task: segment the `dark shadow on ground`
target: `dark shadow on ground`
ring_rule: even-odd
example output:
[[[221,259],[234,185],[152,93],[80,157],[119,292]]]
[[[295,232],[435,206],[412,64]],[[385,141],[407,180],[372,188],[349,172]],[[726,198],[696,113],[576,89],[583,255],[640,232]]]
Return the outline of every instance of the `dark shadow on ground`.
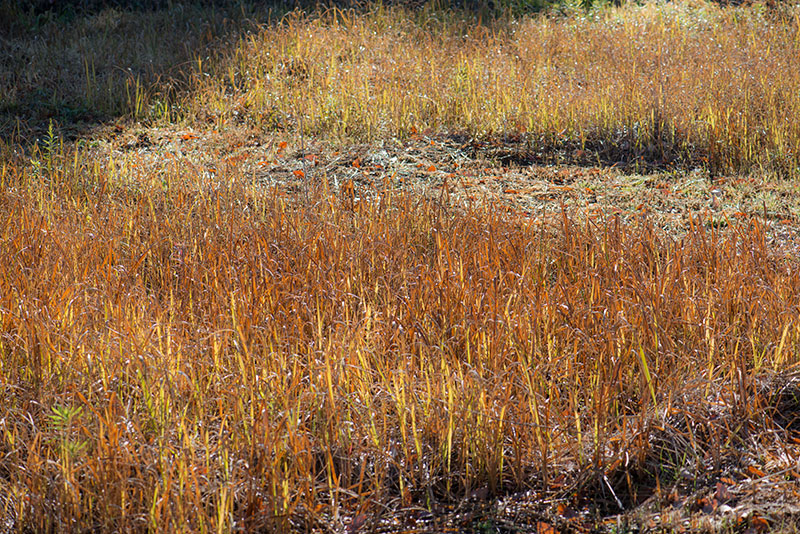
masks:
[[[84,137],[99,126],[111,123],[176,118],[180,113],[180,95],[190,88],[192,76],[197,72],[197,59],[208,60],[218,50],[235,43],[239,36],[261,23],[286,13],[291,7],[286,2],[256,3],[214,0],[184,3],[156,0],[125,2],[117,0],[37,0],[31,3],[0,0],[0,142],[5,145],[28,146],[46,135],[51,125],[62,139],[72,140]]]
[[[278,19],[292,10],[312,11],[328,9],[331,5],[341,9],[369,9],[369,3],[361,0],[336,0],[325,2],[306,0],[260,2],[251,0],[201,0],[193,2],[175,2],[170,0],[35,0],[31,2],[0,0],[0,141],[5,145],[28,146],[46,135],[51,125],[64,140],[74,140],[85,136],[103,124],[132,121],[147,121],[180,116],[180,95],[189,90],[199,57],[206,62],[219,50],[235,45],[237,38],[264,22]],[[427,5],[442,9],[461,9],[480,20],[487,12],[500,6],[492,0],[462,0],[452,3],[422,0],[389,0],[384,4],[400,4],[412,8]]]

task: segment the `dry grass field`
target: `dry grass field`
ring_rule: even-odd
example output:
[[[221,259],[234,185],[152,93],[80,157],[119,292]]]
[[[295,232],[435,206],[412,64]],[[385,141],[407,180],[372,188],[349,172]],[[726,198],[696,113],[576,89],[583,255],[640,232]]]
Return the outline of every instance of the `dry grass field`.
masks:
[[[70,15],[31,15],[0,31],[0,532],[759,532],[800,530],[800,6],[727,6],[683,0],[587,9],[567,5],[527,16],[379,6],[277,14],[243,8],[171,6],[155,11],[98,10]]]

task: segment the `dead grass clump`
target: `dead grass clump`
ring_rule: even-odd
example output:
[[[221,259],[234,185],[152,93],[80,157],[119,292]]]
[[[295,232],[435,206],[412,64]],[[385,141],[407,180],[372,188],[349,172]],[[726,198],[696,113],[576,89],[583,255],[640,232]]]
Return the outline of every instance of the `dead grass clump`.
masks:
[[[790,9],[777,12],[759,10],[758,6],[724,7],[707,3],[674,2],[598,10],[566,16],[541,16],[485,26],[439,13],[416,15],[397,9],[376,8],[364,16],[335,11],[316,16],[291,16],[241,40],[238,46],[215,65],[209,66],[191,105],[192,116],[219,123],[245,120],[268,129],[299,129],[336,138],[374,139],[428,130],[466,131],[474,135],[525,134],[532,156],[565,147],[578,152],[590,150],[604,163],[695,166],[706,165],[720,171],[764,168],[786,174],[796,173],[800,135],[795,118],[799,110],[798,19]]]
[[[734,412],[738,426],[718,426],[707,450],[717,457],[749,450],[748,430],[768,425],[772,415],[759,408],[757,377],[796,366],[800,337],[796,306],[800,289],[796,265],[771,256],[758,223],[718,231],[696,226],[680,241],[663,237],[645,220],[632,227],[614,218],[599,226],[564,217],[553,226],[500,215],[489,207],[463,212],[386,189],[358,202],[344,202],[322,189],[302,202],[262,188],[230,166],[212,184],[192,166],[175,162],[142,180],[124,160],[92,161],[60,147],[36,168],[14,160],[1,168],[0,182],[0,350],[2,485],[11,496],[17,525],[31,530],[218,530],[258,526],[277,531],[315,526],[334,529],[362,517],[382,518],[413,508],[434,516],[468,495],[498,495],[529,489],[551,495],[627,466],[648,466],[655,429],[679,408],[689,420],[708,421],[715,405]]]

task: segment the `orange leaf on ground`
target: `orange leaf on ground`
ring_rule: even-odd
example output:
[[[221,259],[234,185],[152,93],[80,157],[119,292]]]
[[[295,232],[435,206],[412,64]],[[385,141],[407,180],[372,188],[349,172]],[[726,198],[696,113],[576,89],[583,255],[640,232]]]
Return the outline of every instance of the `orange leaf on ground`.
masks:
[[[767,476],[764,472],[754,466],[748,466],[747,470],[748,474],[752,476],[753,477],[757,477],[759,478]]]
[[[303,170],[297,170],[293,171],[294,176],[298,178],[304,178],[305,176],[305,174]]]
[[[548,523],[539,521],[536,526],[536,532],[539,534],[558,534],[558,532],[553,526]]]
[[[763,517],[758,515],[754,515],[750,520],[751,528],[758,532],[766,532],[769,528],[769,523],[767,519]]]
[[[196,139],[199,137],[196,135],[191,133],[187,133],[182,135],[181,134],[181,139],[185,141],[188,140]]]
[[[436,167],[434,165],[430,165],[427,169],[428,172],[434,172],[436,171]]]

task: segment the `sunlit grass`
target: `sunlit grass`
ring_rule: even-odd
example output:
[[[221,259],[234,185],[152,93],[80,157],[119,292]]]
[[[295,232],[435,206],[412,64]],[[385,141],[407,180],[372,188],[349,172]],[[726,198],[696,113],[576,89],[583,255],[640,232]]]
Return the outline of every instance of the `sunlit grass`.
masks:
[[[651,492],[756,465],[785,476],[798,454],[794,373],[800,363],[800,270],[790,251],[773,248],[762,219],[743,212],[721,230],[689,218],[681,237],[670,236],[642,216],[616,217],[510,213],[487,202],[466,209],[396,188],[390,175],[356,199],[329,183],[321,165],[295,195],[267,185],[233,158],[209,171],[180,156],[159,160],[159,148],[102,151],[64,141],[55,120],[34,147],[3,143],[0,179],[0,524],[21,532],[108,531],[206,532],[257,531],[339,532],[358,521],[414,530],[412,513],[440,514],[478,494],[485,500],[531,490],[524,499],[571,499],[593,507],[599,519],[609,510],[597,495],[609,488],[605,501],[633,507]],[[184,120],[194,131],[178,138],[201,145],[204,127],[233,130],[242,122],[309,141],[372,141],[446,129],[484,136],[520,133],[534,151],[568,146],[612,156],[708,165],[715,169],[796,173],[798,141],[798,20],[789,7],[782,13],[690,3],[670,3],[483,24],[431,10],[415,13],[376,8],[365,14],[292,15],[245,37],[231,51],[194,59],[183,94],[165,92],[153,79],[142,87],[140,105],[112,93],[125,87],[118,78],[66,87],[65,92],[154,123]],[[154,21],[141,40],[145,49],[163,28]],[[287,141],[278,141],[272,155],[290,158]],[[50,65],[39,50],[31,77]],[[155,95],[162,95],[170,113],[158,112]]]
[[[757,222],[720,233],[696,226],[681,242],[662,236],[645,222],[629,227],[613,219],[599,225],[563,219],[540,224],[483,209],[462,213],[389,190],[353,206],[320,189],[304,203],[250,185],[242,175],[226,174],[210,189],[190,166],[172,165],[152,180],[127,181],[132,172],[122,161],[92,161],[82,153],[56,150],[40,167],[5,166],[0,177],[0,382],[3,388],[2,441],[4,480],[20,524],[38,531],[74,529],[192,531],[264,527],[278,531],[333,521],[337,514],[386,513],[382,506],[438,506],[483,487],[491,494],[535,488],[546,492],[555,478],[575,480],[598,470],[611,476],[624,460],[629,471],[675,476],[679,468],[733,460],[755,442],[751,432],[766,425],[756,379],[796,365],[800,338],[796,309],[800,288],[796,266],[772,257]],[[693,423],[679,432],[692,448],[651,456],[659,426],[674,413]],[[722,409],[726,427],[708,419],[709,400]],[[619,493],[637,491],[621,482]]]
[[[214,65],[199,66],[212,77],[202,77],[193,108],[195,116],[217,120],[247,120],[264,128],[304,129],[311,134],[370,141],[425,130],[467,131],[480,136],[495,134],[528,134],[533,152],[566,145],[599,152],[604,159],[664,161],[709,166],[722,171],[764,168],[790,174],[797,172],[800,131],[796,118],[800,109],[800,25],[796,11],[767,12],[753,7],[723,8],[704,3],[676,2],[574,13],[570,16],[543,16],[495,23],[489,27],[456,16],[376,8],[364,16],[335,10],[319,16],[290,16],[243,39],[231,53]]]

